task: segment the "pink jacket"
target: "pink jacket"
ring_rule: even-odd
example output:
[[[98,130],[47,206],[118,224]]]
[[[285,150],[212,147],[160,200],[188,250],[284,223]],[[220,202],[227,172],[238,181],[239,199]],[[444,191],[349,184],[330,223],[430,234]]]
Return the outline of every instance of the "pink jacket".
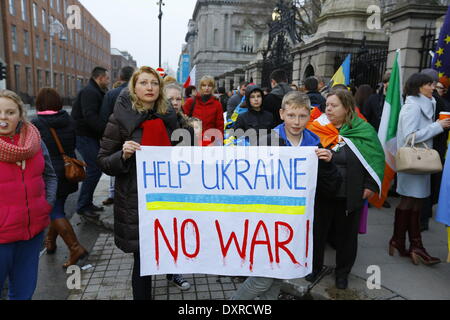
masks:
[[[46,199],[46,188],[43,176],[45,166],[45,162],[42,149],[30,159],[26,161],[25,169],[15,163],[0,162],[0,244],[4,244],[31,239],[43,231],[50,223],[50,213],[52,208]]]

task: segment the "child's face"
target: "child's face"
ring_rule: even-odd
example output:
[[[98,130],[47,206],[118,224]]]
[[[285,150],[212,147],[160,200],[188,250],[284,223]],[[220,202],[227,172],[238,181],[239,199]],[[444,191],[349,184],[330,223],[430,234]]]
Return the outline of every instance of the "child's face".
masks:
[[[250,103],[252,108],[255,109],[260,109],[262,104],[263,99],[261,93],[262,92],[257,91],[250,94]]]
[[[280,115],[285,124],[285,128],[288,133],[293,136],[300,136],[305,128],[310,119],[310,112],[307,108],[299,107],[295,107],[288,105],[284,109],[280,109]]]
[[[2,97],[0,100],[0,136],[9,136],[14,135],[19,122],[21,119],[19,107],[15,102],[7,98]]]

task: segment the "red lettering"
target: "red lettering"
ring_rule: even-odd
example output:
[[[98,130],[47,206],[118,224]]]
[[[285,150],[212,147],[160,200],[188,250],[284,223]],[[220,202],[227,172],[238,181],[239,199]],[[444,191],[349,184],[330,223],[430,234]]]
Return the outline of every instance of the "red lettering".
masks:
[[[295,258],[291,251],[287,248],[286,249],[286,245],[292,241],[294,233],[292,228],[289,224],[282,222],[276,222],[275,225],[275,249],[276,263],[280,263],[279,249],[281,249],[285,251],[288,255],[292,261],[293,263],[298,264],[300,263],[295,259]],[[279,241],[279,227],[282,226],[286,228],[289,232],[289,234],[288,239],[282,242]]]
[[[200,236],[198,226],[194,220],[190,219],[183,221],[181,228],[181,240],[182,250],[185,256],[189,258],[194,258],[198,256],[200,248]],[[186,246],[186,242],[185,235],[186,225],[189,223],[191,223],[195,230],[196,244],[196,248],[193,254],[189,254],[187,251]]]
[[[157,265],[159,268],[159,232],[160,232],[170,252],[174,259],[175,263],[177,262],[178,254],[178,237],[177,222],[177,218],[174,218],[173,222],[174,240],[174,247],[173,249],[171,245],[163,228],[158,219],[155,220],[154,228],[155,244],[155,253]]]
[[[256,245],[266,245],[267,247],[268,252],[270,261],[272,264],[273,260],[272,249],[271,250],[270,240],[267,228],[263,221],[259,221],[255,230],[251,245],[250,254],[250,271],[254,270],[253,269],[254,257],[254,250]],[[263,228],[265,236],[265,240],[257,240],[258,235],[260,228]]]
[[[219,222],[216,219],[215,223],[217,232],[218,232],[222,254],[224,258],[227,256],[230,247],[232,242],[233,241],[236,247],[238,253],[240,257],[244,260],[245,260],[246,256],[246,249],[247,245],[248,233],[249,220],[245,220],[244,227],[244,236],[242,242],[242,248],[239,244],[239,242],[235,233],[236,232],[232,232],[228,240],[226,245],[224,245],[224,241],[222,233]]]

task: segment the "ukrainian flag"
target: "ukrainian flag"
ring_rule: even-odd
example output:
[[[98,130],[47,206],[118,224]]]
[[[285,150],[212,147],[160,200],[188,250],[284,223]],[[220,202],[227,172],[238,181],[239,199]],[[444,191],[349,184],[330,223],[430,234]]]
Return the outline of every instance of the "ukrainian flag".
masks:
[[[351,58],[351,54],[349,54],[346,58],[341,66],[337,71],[331,80],[333,82],[332,86],[334,87],[335,85],[342,84],[348,86],[350,85],[350,74]]]
[[[147,211],[154,211],[164,210],[175,211],[212,212],[243,213],[263,213],[274,214],[297,215],[304,215],[306,208],[306,198],[298,197],[249,196],[215,195],[188,194],[146,194]]]

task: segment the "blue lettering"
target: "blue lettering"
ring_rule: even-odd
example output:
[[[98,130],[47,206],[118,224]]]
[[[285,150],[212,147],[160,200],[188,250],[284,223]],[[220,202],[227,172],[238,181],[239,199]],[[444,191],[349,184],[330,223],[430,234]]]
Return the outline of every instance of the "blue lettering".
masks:
[[[283,173],[284,179],[290,190],[291,189],[292,191],[292,159],[289,159],[289,164],[290,168],[289,173],[289,177],[287,176],[286,171],[284,167],[281,159],[279,159],[278,162],[278,189],[281,189],[281,172]]]
[[[228,176],[226,171],[228,170],[232,163],[232,161],[230,161],[224,168],[224,161],[222,161],[222,190],[226,189],[225,188],[225,178],[233,191],[234,190],[235,190],[234,186],[233,186],[231,181]]]
[[[297,169],[297,165],[299,162],[303,162],[306,161],[306,158],[297,158],[295,159],[294,160],[294,173],[295,179],[294,177],[295,183],[295,190],[306,190],[306,188],[304,187],[299,187],[298,185],[298,181],[302,179],[298,179],[298,177],[302,176],[306,176],[306,173],[304,172],[298,172]]]
[[[216,185],[212,187],[208,187],[205,182],[205,162],[206,161],[202,160],[202,181],[204,188],[208,189],[209,190],[217,189],[220,190],[219,183],[219,176],[218,178],[219,172],[219,166],[216,160]]]
[[[171,163],[169,160],[168,165],[168,173],[169,187],[173,189],[180,188],[179,186],[173,185],[172,184],[171,166]]]
[[[167,162],[159,161],[157,163],[157,169],[158,175],[157,173],[158,179],[158,187],[161,188],[167,188],[167,185],[162,185],[161,182],[160,178],[161,176],[165,176],[166,174],[167,173],[162,173],[161,171],[160,164],[163,164]]]
[[[244,174],[249,171],[250,167],[250,165],[249,161],[244,159],[239,159],[241,160],[235,160],[236,181],[236,188],[238,191],[239,187],[239,176],[243,178],[251,190],[253,190],[253,189],[249,181],[245,176]],[[242,162],[246,164],[247,168],[244,170],[239,170],[239,163]]]
[[[184,161],[179,161],[178,164],[178,173],[179,183],[179,187],[182,188],[182,177],[190,174],[191,170],[189,163],[188,163]],[[186,172],[182,172],[181,169],[181,165],[184,164],[185,164],[187,168],[187,170]]]
[[[152,176],[154,177],[154,185],[155,189],[157,187],[156,172],[156,165],[154,161],[153,164],[153,173],[151,173],[147,172],[147,163],[145,160],[143,163],[143,170],[144,188],[147,188],[147,177]]]
[[[255,190],[257,184],[258,178],[263,177],[265,180],[266,185],[266,189],[269,189],[269,185],[267,176],[266,167],[266,166],[263,160],[259,159],[257,164],[256,171],[254,187]],[[260,175],[259,172],[260,165],[262,165],[262,166],[264,173]]]

